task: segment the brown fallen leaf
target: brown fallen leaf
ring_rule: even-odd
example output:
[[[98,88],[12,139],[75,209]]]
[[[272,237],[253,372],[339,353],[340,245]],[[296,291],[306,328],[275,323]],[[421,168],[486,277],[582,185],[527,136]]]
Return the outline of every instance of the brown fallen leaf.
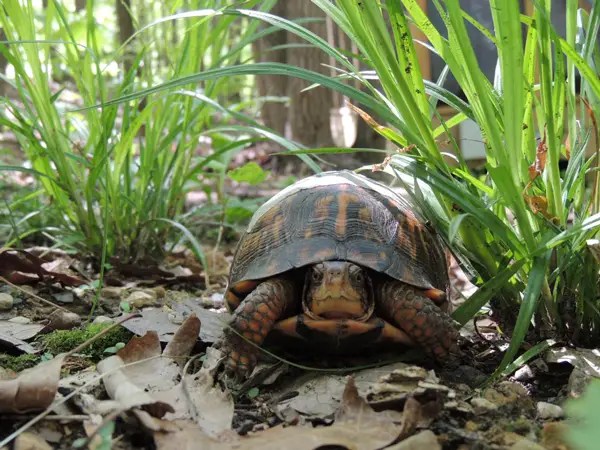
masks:
[[[32,368],[23,371],[19,373],[18,377],[10,380],[0,380],[0,413],[23,413],[42,410],[50,406],[56,395],[62,365],[67,354],[56,355],[52,360],[45,361]]]
[[[48,270],[44,266],[48,262],[24,250],[14,249],[0,249],[0,275],[13,284],[25,284],[34,281],[43,281],[46,276],[58,282],[63,286],[80,286],[86,284],[86,282],[76,277],[71,276],[64,273]]]
[[[103,379],[108,396],[119,403],[119,408],[125,411],[131,410],[150,429],[155,430],[158,425],[152,418],[162,418],[168,413],[177,413],[189,418],[188,405],[180,385],[181,371],[178,361],[188,356],[196,343],[200,328],[200,320],[192,313],[179,328],[163,354],[158,336],[155,331],[150,331],[141,337],[134,337],[115,355],[101,361],[97,366],[98,373],[107,374]],[[146,411],[150,417],[141,412]]]
[[[158,432],[154,435],[157,450],[182,450],[199,448],[211,450],[239,449],[250,450],[278,450],[283,448],[291,450],[302,450],[328,447],[326,446],[365,450],[382,448],[395,441],[400,432],[400,428],[385,412],[379,413],[372,410],[366,401],[359,396],[352,377],[350,377],[343,395],[343,399],[334,424],[327,427],[307,427],[295,426],[283,427],[279,426],[245,437],[229,434],[220,440],[212,439],[190,422],[173,422],[179,428],[172,433]]]
[[[123,361],[119,356],[114,355],[99,362],[96,368],[100,374],[104,374],[103,380],[105,388],[109,397],[117,401],[120,407],[124,412],[134,408],[139,408],[147,412],[154,417],[162,417],[168,412],[174,411],[173,407],[167,403],[155,399],[142,388],[137,385],[121,371],[126,367]]]

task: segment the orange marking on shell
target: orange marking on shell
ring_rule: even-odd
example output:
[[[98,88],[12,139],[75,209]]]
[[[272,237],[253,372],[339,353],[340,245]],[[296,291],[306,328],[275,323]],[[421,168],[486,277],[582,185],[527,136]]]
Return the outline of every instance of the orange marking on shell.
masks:
[[[421,329],[417,328],[416,329],[412,331],[412,336],[416,338],[417,338],[421,337],[422,333],[423,333]]]
[[[314,218],[318,220],[325,220],[329,215],[329,207],[334,200],[334,195],[329,195],[324,197],[320,198],[315,202],[314,209]]]
[[[237,325],[239,329],[243,331],[243,330],[247,330],[249,325],[247,320],[240,320]]]
[[[399,321],[399,324],[403,330],[409,332],[414,328],[414,324],[413,320],[403,320]]]
[[[254,308],[253,304],[249,303],[245,305],[244,310],[247,313],[251,313],[254,309]]]
[[[356,195],[344,192],[340,192],[337,197],[338,201],[338,212],[336,218],[335,231],[338,236],[343,236],[346,234],[347,224],[347,215],[348,205],[351,203],[357,203],[361,201]]]
[[[262,303],[257,306],[257,311],[263,314],[267,314],[269,312],[269,308],[267,304],[263,303]]]
[[[424,331],[425,338],[426,337],[431,337],[433,334],[433,328],[426,328]]]
[[[240,359],[240,363],[244,365],[247,365],[249,362],[249,358],[246,356],[241,356]]]
[[[256,321],[252,321],[251,323],[250,321],[249,328],[253,331],[258,332],[261,328],[261,323]]]
[[[248,331],[241,334],[247,339],[252,340],[253,336],[253,333]]]

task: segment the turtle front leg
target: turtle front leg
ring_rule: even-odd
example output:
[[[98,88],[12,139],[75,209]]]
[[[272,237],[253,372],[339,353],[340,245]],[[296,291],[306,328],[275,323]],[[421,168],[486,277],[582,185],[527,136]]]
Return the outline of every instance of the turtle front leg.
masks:
[[[251,373],[256,364],[260,346],[267,335],[272,329],[276,321],[280,319],[289,305],[293,302],[294,294],[293,284],[290,280],[282,279],[270,279],[257,286],[242,302],[233,314],[233,318],[225,330],[219,346],[222,352],[226,355],[225,368],[226,372],[245,378]]]
[[[447,314],[420,290],[399,281],[393,280],[382,283],[379,289],[378,296],[382,311],[391,321],[408,335],[428,353],[438,360],[446,360],[452,353],[458,353],[458,333],[450,316]]]

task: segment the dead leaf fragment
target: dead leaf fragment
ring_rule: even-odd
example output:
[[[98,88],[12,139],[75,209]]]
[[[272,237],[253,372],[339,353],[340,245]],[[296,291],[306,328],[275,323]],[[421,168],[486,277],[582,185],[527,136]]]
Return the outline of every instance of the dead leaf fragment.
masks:
[[[23,413],[33,411],[40,411],[50,406],[56,395],[60,376],[61,367],[67,354],[61,354],[48,361],[45,361],[30,369],[27,369],[19,373],[17,378],[9,380],[0,380],[0,413]]]
[[[530,165],[528,169],[529,175],[530,180],[534,181],[533,180],[542,173],[545,167],[547,158],[547,154],[548,150],[546,142],[546,132],[538,145],[536,152],[536,158],[534,162]]]
[[[135,384],[120,370],[126,366],[120,356],[114,355],[99,362],[97,366],[99,373],[104,374],[103,380],[106,391],[111,398],[119,402],[119,405],[124,412],[134,408],[140,408],[147,412],[154,417],[162,418],[168,412],[174,411],[172,406],[164,402],[155,400],[151,395]]]

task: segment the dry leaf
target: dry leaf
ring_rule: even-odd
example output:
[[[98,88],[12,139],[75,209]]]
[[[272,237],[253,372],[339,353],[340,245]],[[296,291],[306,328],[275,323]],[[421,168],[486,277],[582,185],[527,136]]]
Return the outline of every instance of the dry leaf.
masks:
[[[0,413],[23,413],[33,411],[40,411],[45,409],[50,406],[56,395],[60,376],[61,367],[67,354],[61,354],[50,360],[45,361],[30,369],[27,369],[19,373],[17,378],[6,380],[0,380]]]
[[[48,262],[26,251],[13,249],[0,251],[0,274],[10,282],[14,284],[23,284],[35,281],[42,280],[47,276],[59,282],[64,286],[80,286],[86,284],[86,282],[75,277],[62,273],[48,270],[42,266]]]
[[[228,450],[232,449],[255,450],[278,450],[283,448],[291,450],[303,450],[330,447],[341,447],[365,450],[383,448],[396,440],[401,428],[392,421],[386,413],[378,413],[372,410],[365,400],[360,397],[352,378],[349,378],[343,397],[342,404],[336,416],[336,421],[332,426],[315,428],[295,426],[283,427],[279,426],[245,437],[228,434],[220,440],[211,439],[197,427],[188,422],[173,423],[179,428],[176,432],[168,433],[161,432],[155,433],[155,442],[158,450],[181,450],[201,448],[205,450]]]
[[[152,396],[137,385],[121,371],[125,366],[123,361],[119,356],[115,355],[100,361],[97,366],[98,373],[105,374],[103,380],[105,388],[110,398],[117,401],[121,409],[125,411],[135,408],[144,408],[142,409],[155,417],[162,417],[168,412],[174,411],[172,406],[164,402],[155,400]]]
[[[529,167],[528,171],[530,180],[533,180],[542,173],[544,169],[546,164],[547,154],[548,149],[546,143],[546,135],[545,132],[542,139],[538,145],[536,152],[536,158],[534,162]]]

